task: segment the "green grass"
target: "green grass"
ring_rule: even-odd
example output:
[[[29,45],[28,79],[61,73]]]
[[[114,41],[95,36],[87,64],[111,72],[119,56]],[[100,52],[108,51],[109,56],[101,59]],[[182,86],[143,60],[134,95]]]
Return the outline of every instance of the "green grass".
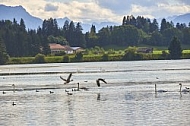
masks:
[[[183,53],[189,53],[190,55],[190,50],[183,50]]]
[[[113,46],[107,46],[108,50],[104,49],[107,50],[103,53],[108,54],[108,58],[111,61],[117,61],[121,60],[125,53],[125,50],[128,48],[124,47],[115,46],[111,45]],[[7,63],[8,64],[26,64],[35,63],[33,62],[35,58],[36,57],[11,57]],[[162,51],[166,51],[168,53],[167,47],[154,47],[153,54],[143,54],[143,59],[160,59],[162,52]],[[102,61],[102,58],[103,54],[95,54],[89,53],[91,54],[84,54],[83,57],[83,61],[85,62]],[[56,56],[48,55],[50,56],[45,56],[45,62],[48,63],[62,63],[63,61],[63,56]],[[190,58],[190,46],[183,45],[183,51],[182,58]],[[75,54],[71,54],[67,55],[69,56],[71,62],[76,62],[75,58]],[[114,50],[113,52],[108,51],[110,48]],[[149,47],[145,45],[144,45],[139,46],[142,47]],[[150,47],[152,47],[152,46],[148,46]]]

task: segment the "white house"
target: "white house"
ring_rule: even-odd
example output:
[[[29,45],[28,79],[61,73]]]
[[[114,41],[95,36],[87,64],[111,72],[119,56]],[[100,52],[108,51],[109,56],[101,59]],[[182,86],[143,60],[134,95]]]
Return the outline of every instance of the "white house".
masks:
[[[54,54],[59,53],[64,51],[66,54],[71,54],[83,51],[85,50],[80,47],[71,47],[67,45],[65,46],[59,44],[53,43],[52,43],[50,44],[49,45],[51,52],[51,54]]]

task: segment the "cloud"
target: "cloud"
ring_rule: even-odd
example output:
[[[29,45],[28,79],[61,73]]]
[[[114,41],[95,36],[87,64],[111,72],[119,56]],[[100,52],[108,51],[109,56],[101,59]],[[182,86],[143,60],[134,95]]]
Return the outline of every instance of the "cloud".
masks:
[[[133,6],[134,5],[147,6],[147,7],[151,6],[155,6],[156,4],[155,2],[156,0],[155,1],[151,0],[142,0],[144,1],[140,0],[96,0],[96,2],[99,6],[104,7],[108,9],[110,9],[114,12],[118,14],[126,13],[127,12],[131,10]]]
[[[58,6],[53,5],[49,3],[48,2],[45,6],[45,11],[57,11],[58,10]]]
[[[124,15],[144,16],[150,18],[162,18],[174,15],[182,14],[190,12],[190,1],[188,0],[77,0],[79,1],[73,0],[20,0],[0,0],[0,3],[3,4],[11,6],[15,6],[22,5],[31,15],[42,18],[43,19],[47,19],[51,17],[54,18],[59,18],[68,17],[72,20],[76,22],[104,22],[108,21],[120,23],[121,22]]]
[[[145,15],[149,17],[150,18],[155,18],[166,17],[174,15],[186,13],[190,12],[189,6],[190,2],[189,0],[96,0],[96,3],[100,6],[111,10],[115,13],[118,14],[140,16],[138,15],[142,16]]]

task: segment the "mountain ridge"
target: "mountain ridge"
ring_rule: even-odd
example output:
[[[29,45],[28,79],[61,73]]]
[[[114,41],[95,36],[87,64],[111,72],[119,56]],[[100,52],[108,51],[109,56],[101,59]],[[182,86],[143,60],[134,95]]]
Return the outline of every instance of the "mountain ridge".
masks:
[[[1,4],[0,5],[0,14],[1,12],[0,20],[11,20],[11,21],[15,18],[17,22],[20,21],[21,17],[25,22],[26,28],[29,29],[37,29],[37,28],[42,26],[43,20],[37,17],[33,16],[29,13],[27,12],[25,8],[24,9],[21,5],[19,6],[8,6]],[[95,22],[90,23],[92,24],[82,23],[81,22],[82,29],[83,27],[83,32],[88,32],[93,24],[94,25],[95,25],[97,31],[104,27],[111,26],[115,26],[120,25],[120,24],[113,22],[101,22],[99,23]],[[176,16],[178,15],[167,17],[166,20],[168,20],[172,21],[176,24],[177,23],[186,23],[188,25],[190,21],[190,13],[187,13],[187,14]],[[58,24],[59,27],[63,27],[65,21],[68,20],[69,22],[72,20],[67,17],[62,17],[64,18],[54,18],[57,20]]]

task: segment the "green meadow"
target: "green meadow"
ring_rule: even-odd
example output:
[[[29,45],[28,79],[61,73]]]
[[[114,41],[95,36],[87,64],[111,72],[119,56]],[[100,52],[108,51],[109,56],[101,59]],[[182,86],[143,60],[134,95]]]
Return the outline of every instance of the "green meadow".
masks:
[[[83,56],[81,60],[76,60],[75,55],[75,54],[66,55],[68,56],[68,61],[66,62],[89,62],[106,61],[121,61],[125,53],[125,50],[115,50],[110,54],[109,55],[109,51],[106,51],[102,54],[95,54],[91,53],[87,54],[83,54]],[[154,49],[153,53],[143,53],[141,54],[142,58],[141,60],[160,60],[167,59],[167,57],[164,57],[163,52],[163,51],[167,53],[165,54],[168,54],[168,50],[164,50]],[[28,64],[39,63],[37,62],[33,62],[35,61],[35,57],[11,57],[7,63],[8,64]],[[47,55],[49,56],[44,56],[44,62],[39,62],[42,63],[64,63],[64,56],[57,56]],[[188,49],[184,50],[183,50],[181,59],[189,59],[190,57],[190,50],[186,50]]]

